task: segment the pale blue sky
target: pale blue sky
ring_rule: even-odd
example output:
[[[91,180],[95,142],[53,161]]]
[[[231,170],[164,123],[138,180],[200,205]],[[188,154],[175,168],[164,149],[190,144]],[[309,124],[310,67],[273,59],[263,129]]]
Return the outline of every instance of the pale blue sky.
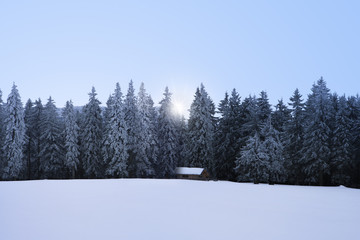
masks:
[[[17,84],[24,103],[29,98],[41,97],[44,102],[51,94],[58,107],[62,107],[66,100],[72,99],[75,105],[85,105],[88,99],[88,93],[94,84],[100,99],[104,104],[118,81],[125,93],[129,80],[133,79],[136,88],[143,82],[157,104],[161,99],[166,84],[174,94],[174,100],[188,106],[192,100],[196,87],[202,82],[217,105],[226,92],[235,87],[243,98],[250,94],[257,94],[262,90],[266,90],[272,104],[282,97],[287,102],[297,86],[304,96],[309,93],[312,84],[322,75],[331,90],[339,94],[356,95],[360,89],[360,1],[294,1],[224,1],[84,1],[57,1],[0,1],[0,87],[6,100],[13,81]]]

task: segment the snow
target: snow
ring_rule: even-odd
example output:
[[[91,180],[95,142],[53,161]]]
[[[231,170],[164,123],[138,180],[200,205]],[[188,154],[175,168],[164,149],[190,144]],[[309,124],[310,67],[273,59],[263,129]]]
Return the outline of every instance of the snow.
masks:
[[[311,239],[323,240],[340,239],[359,239],[358,221],[360,214],[360,190],[341,187],[315,187],[253,184],[247,183],[216,182],[210,181],[135,179],[115,179],[111,180],[56,180],[0,182],[0,238],[8,240],[34,239],[38,240],[59,239],[125,239],[129,240],[136,239],[242,239],[274,239],[278,240]]]
[[[195,175],[199,175],[203,172],[204,168],[197,168],[181,167],[177,167],[175,171],[177,175],[178,174]]]

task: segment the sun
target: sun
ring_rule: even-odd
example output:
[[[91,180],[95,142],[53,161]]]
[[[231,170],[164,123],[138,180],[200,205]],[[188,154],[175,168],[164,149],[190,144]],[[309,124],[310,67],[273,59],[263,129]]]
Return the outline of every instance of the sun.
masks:
[[[182,116],[180,115],[185,115],[186,111],[184,104],[180,103],[182,102],[174,101],[173,104],[172,110],[173,114],[179,115]]]

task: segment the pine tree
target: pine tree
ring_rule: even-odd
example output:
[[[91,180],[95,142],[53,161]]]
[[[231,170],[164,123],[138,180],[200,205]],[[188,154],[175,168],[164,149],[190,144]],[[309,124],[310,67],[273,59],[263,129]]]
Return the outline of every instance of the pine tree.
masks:
[[[123,97],[119,83],[117,83],[115,91],[112,97],[109,118],[109,129],[107,138],[109,139],[109,161],[108,159],[109,164],[106,170],[106,174],[111,177],[124,177],[128,176],[127,167],[128,154],[127,147],[127,130],[125,121],[124,117],[122,97]]]
[[[70,100],[71,101],[67,101],[65,107],[63,111],[63,116],[65,124],[64,132],[63,133],[65,137],[65,142],[66,154],[65,165],[68,169],[70,173],[70,177],[74,179],[76,175],[76,172],[80,163],[79,160],[79,154],[80,156],[79,149],[78,141],[79,133],[79,128],[76,121],[76,117],[72,101]]]
[[[82,158],[83,162],[84,173],[87,178],[100,178],[104,177],[104,166],[101,152],[103,127],[103,121],[101,113],[100,102],[96,97],[97,94],[94,87],[92,87],[92,90],[89,94],[89,102],[85,106],[83,110],[83,118],[82,135],[81,139],[82,143],[82,150],[83,154]]]
[[[303,183],[303,177],[302,170],[303,166],[301,162],[303,145],[304,135],[304,122],[305,118],[304,113],[304,105],[302,97],[297,88],[294,93],[290,99],[291,102],[288,104],[292,107],[291,112],[291,117],[290,121],[285,125],[286,132],[284,141],[285,145],[285,167],[286,167],[289,179],[289,182],[297,184]]]
[[[15,84],[13,84],[12,90],[8,97],[7,102],[5,106],[5,113],[6,113],[4,122],[5,124],[5,139],[3,148],[4,154],[6,161],[3,167],[3,179],[8,180],[15,180],[21,178],[21,172],[24,168],[23,157],[23,148],[25,141],[25,131],[24,112],[22,104],[19,93]]]
[[[330,112],[330,98],[329,90],[326,86],[326,83],[322,77],[313,86],[312,93],[309,97],[306,104],[306,114],[307,124],[305,130],[302,161],[304,165],[304,172],[306,176],[305,182],[310,183],[317,183],[320,185],[324,185],[325,181],[325,175],[330,173],[330,151],[329,147],[331,130],[329,126]]]
[[[214,120],[215,107],[211,99],[208,95],[202,83],[199,89],[198,87],[195,94],[195,98],[190,108],[190,114],[188,124],[188,161],[191,167],[202,167],[206,168],[208,172],[213,173],[214,165],[214,152],[213,145],[215,126],[215,118]]]
[[[62,133],[63,125],[54,102],[50,96],[47,103],[44,108],[42,117],[40,125],[42,130],[41,136],[41,140],[40,165],[40,169],[42,178],[55,178],[57,179],[65,177],[64,172],[64,154]]]
[[[177,161],[176,151],[177,147],[177,140],[176,129],[174,121],[174,116],[172,112],[173,106],[171,100],[171,94],[169,91],[168,87],[165,87],[164,98],[160,101],[160,105],[158,123],[158,149],[159,149],[157,166],[156,167],[157,172],[157,176],[161,178],[164,177],[172,177],[175,173],[175,169]]]
[[[137,177],[137,164],[138,160],[137,158],[138,148],[139,124],[139,119],[138,115],[137,102],[134,89],[132,80],[131,79],[129,86],[127,94],[124,103],[124,115],[125,121],[127,128],[127,139],[128,161],[128,172],[130,177]]]

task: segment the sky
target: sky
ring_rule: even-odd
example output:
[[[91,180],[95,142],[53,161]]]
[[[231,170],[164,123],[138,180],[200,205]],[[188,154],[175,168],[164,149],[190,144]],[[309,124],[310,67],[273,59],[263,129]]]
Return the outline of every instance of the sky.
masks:
[[[105,105],[107,98],[114,91],[116,82],[120,83],[123,93],[127,91],[129,80],[133,80],[137,91],[142,81],[156,103],[161,100],[164,89],[167,85],[173,94],[173,100],[185,113],[192,101],[196,89],[202,82],[216,106],[226,93],[235,88],[243,99],[250,94],[258,95],[263,90],[267,91],[271,104],[276,104],[282,97],[286,103],[297,87],[305,99],[313,84],[322,76],[331,90],[339,94],[356,95],[360,90],[360,1],[303,0],[285,1],[238,0],[234,1],[227,0],[137,1],[75,1],[21,1],[0,1],[0,87],[5,101],[15,81],[24,104],[30,97],[33,101],[40,97],[45,104],[50,95],[59,107],[63,107],[70,98],[76,106],[86,105],[91,87],[95,87],[100,101]]]

